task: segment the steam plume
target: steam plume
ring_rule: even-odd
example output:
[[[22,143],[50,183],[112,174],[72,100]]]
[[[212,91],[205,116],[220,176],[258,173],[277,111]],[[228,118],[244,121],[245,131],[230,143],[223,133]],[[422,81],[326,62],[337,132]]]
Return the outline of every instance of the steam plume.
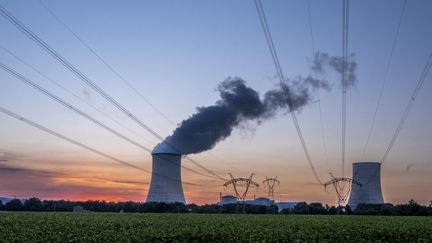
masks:
[[[338,73],[342,75],[344,65],[344,61],[342,57],[336,56],[331,56],[327,53],[317,52],[314,57],[312,69],[318,73],[325,73],[325,67],[329,67]],[[346,82],[346,87],[350,87],[354,85],[357,80],[356,71],[357,67],[357,63],[353,59],[355,55],[351,54],[346,62],[346,73],[347,77]]]
[[[286,91],[279,86],[275,89],[267,92],[261,98],[258,92],[247,86],[245,81],[239,77],[232,78],[228,78],[219,84],[217,90],[220,94],[220,99],[213,105],[205,107],[198,107],[196,113],[184,121],[174,130],[173,134],[165,139],[164,143],[180,154],[188,154],[197,153],[211,149],[219,142],[230,136],[234,128],[242,124],[243,122],[252,121],[258,124],[265,120],[273,118],[279,110],[284,110],[288,112],[293,112],[298,111],[310,102],[312,97],[310,90],[316,88],[330,90],[328,82],[325,80],[314,78],[310,76],[304,77],[299,76],[286,81]],[[323,73],[328,66],[338,72],[342,72],[343,63],[343,59],[339,57],[333,57],[323,53],[317,53],[313,62],[313,69],[318,73]],[[354,61],[347,62],[348,79],[349,86],[353,85],[356,80],[355,72],[357,65]],[[289,94],[285,96],[285,91]],[[289,108],[287,104],[291,104]]]
[[[250,121],[254,121],[258,124],[275,116],[278,110],[284,109],[288,109],[287,102],[283,91],[280,87],[264,94],[263,99],[261,99],[257,91],[247,86],[245,81],[240,78],[228,78],[219,84],[217,89],[220,94],[220,99],[213,106],[201,107],[197,108],[197,112],[187,119],[183,121],[174,131],[172,135],[166,138],[164,142],[175,148],[179,153],[184,154],[198,153],[213,148],[215,144],[231,135],[233,129],[243,122]],[[310,87],[324,88],[328,89],[328,83],[323,80],[318,80],[311,77],[304,78],[298,77],[291,81],[288,87],[289,97],[288,101],[291,105],[291,111],[295,111],[299,110],[311,100]]]

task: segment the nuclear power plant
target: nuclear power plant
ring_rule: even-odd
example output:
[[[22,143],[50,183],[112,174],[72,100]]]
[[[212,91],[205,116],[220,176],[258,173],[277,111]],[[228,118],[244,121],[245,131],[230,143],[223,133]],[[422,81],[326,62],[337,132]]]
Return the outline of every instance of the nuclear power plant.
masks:
[[[152,150],[152,173],[149,191],[148,192],[146,202],[159,202],[172,203],[177,202],[186,203],[183,191],[181,175],[181,154],[179,153],[173,148],[165,143],[160,143]]]
[[[152,152],[152,173],[150,185],[146,200],[146,202],[158,202],[173,203],[175,202],[186,203],[183,191],[181,175],[181,159],[182,155],[173,148],[165,143],[161,143],[156,146]],[[351,183],[351,189],[348,201],[348,205],[354,210],[358,204],[383,204],[384,202],[381,187],[381,163],[377,162],[357,162],[353,164],[353,172],[352,181],[357,183]],[[240,195],[234,196],[232,195],[220,196],[219,204],[221,205],[238,202],[238,200],[242,200],[247,203],[259,205],[272,205],[276,204],[281,207],[285,208],[285,205],[278,205],[286,202],[275,203],[269,193],[269,198],[265,198],[265,204],[263,198],[244,201],[245,195]],[[252,183],[251,179],[252,173],[250,178],[234,178],[231,180],[237,183],[243,179],[249,182],[248,185]],[[288,206],[292,207],[296,204],[293,203]],[[234,187],[236,194],[238,190]]]
[[[357,162],[353,164],[353,180],[358,181],[360,185],[352,183],[351,193],[348,202],[349,206],[354,209],[357,205],[362,203],[369,204],[383,204],[384,202],[381,187],[381,163],[377,162]]]

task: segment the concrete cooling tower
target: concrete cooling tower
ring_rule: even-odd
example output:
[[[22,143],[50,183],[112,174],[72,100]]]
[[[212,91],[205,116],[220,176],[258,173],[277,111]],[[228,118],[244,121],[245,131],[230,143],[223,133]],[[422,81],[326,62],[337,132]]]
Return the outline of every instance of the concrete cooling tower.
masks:
[[[148,192],[146,202],[159,202],[172,203],[177,202],[186,203],[182,187],[181,172],[181,155],[169,146],[163,143],[156,146],[152,152],[152,173],[149,191]]]
[[[353,183],[350,196],[348,201],[348,205],[353,209],[359,204],[363,203],[370,204],[383,204],[384,202],[381,189],[381,164],[377,162],[358,162],[353,164],[353,179],[360,183],[361,186]]]

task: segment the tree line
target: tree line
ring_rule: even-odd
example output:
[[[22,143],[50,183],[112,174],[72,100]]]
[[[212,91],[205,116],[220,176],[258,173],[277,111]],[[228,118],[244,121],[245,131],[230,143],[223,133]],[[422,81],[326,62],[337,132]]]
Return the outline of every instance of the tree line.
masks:
[[[325,215],[348,214],[357,215],[410,216],[432,216],[432,202],[427,206],[423,206],[411,199],[408,203],[395,205],[391,204],[359,204],[353,211],[348,205],[344,207],[339,207],[324,205],[320,203],[312,203],[300,202],[292,208],[286,208],[280,211],[276,205],[267,206],[238,203],[221,205],[215,204],[198,205],[194,204],[170,203],[160,203],[152,202],[148,203],[132,202],[133,201],[125,202],[87,201],[44,200],[34,197],[28,199],[23,202],[18,199],[14,199],[4,204],[0,200],[0,211],[28,211],[51,212],[71,212],[75,206],[80,206],[89,211],[96,212],[118,212],[141,213],[177,213],[238,214],[244,213],[249,214],[298,214]]]

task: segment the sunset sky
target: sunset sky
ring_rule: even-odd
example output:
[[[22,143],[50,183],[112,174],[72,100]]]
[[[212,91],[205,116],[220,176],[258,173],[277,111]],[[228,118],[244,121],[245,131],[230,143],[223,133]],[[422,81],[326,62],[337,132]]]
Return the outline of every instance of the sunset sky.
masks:
[[[0,0],[0,4],[83,73],[163,137],[170,135],[178,123],[195,113],[197,107],[212,105],[219,99],[217,85],[228,77],[240,77],[261,94],[275,87],[279,83],[253,0],[231,1],[190,0],[186,1],[84,1],[31,0]],[[364,157],[363,151],[369,132],[403,5],[403,0],[367,1],[350,1],[349,43],[348,48],[357,63],[357,82],[348,91],[347,105],[346,176],[351,176],[351,163],[359,161],[379,161],[386,149],[432,50],[432,0],[407,1],[374,129]],[[112,161],[57,138],[0,113],[0,197],[5,197],[82,200],[92,199],[115,201],[145,201],[151,174]],[[248,122],[236,128],[231,136],[217,144],[212,150],[190,156],[205,167],[226,178],[230,171],[235,176],[247,177],[255,172],[254,180],[260,183],[267,177],[277,176],[282,183],[275,191],[277,200],[337,203],[335,191],[325,190],[315,179],[309,167],[291,118],[285,111],[275,117],[262,123]],[[63,99],[143,145],[151,149],[160,141],[119,111],[28,38],[0,15],[0,61]],[[308,20],[307,1],[262,0],[285,77],[311,74],[313,50],[336,56],[342,53],[342,2],[310,0],[311,27]],[[432,200],[432,153],[431,149],[432,125],[432,74],[429,74],[403,128],[382,169],[382,187],[385,201],[393,203],[407,202],[411,197],[424,205]],[[0,68],[0,106],[91,147],[151,171],[151,155],[91,123],[31,88]],[[341,177],[341,98],[340,75],[330,71],[322,77],[330,81],[331,91],[320,90],[310,103],[296,114],[318,175],[324,181],[330,180],[329,171]],[[199,204],[217,202],[220,193],[233,194],[231,187],[224,191],[223,182],[182,170],[184,190],[187,202]],[[150,105],[123,82],[94,55],[45,8],[44,3],[48,8],[143,95],[154,107]],[[69,90],[72,95],[14,57],[9,52],[19,57]],[[206,174],[199,167],[185,160],[184,165]],[[253,189],[249,195],[265,196],[264,192]],[[322,109],[323,132],[321,128],[318,103]]]

